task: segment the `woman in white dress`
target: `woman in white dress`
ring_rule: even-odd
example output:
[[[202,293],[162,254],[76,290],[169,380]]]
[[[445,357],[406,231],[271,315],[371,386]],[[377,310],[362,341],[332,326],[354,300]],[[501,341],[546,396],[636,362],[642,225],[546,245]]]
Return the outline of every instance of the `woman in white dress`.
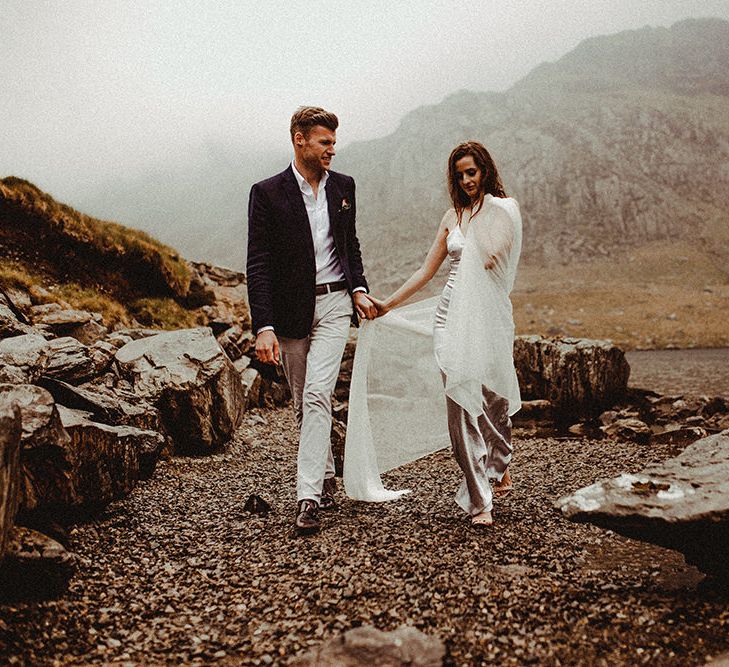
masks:
[[[513,321],[509,299],[521,246],[521,219],[515,199],[507,198],[494,162],[485,147],[477,142],[466,142],[453,149],[448,162],[448,185],[453,207],[446,212],[440,224],[434,241],[422,265],[403,285],[384,301],[373,299],[381,316],[396,307],[420,290],[431,280],[446,257],[450,259],[450,273],[435,312],[433,339],[434,351],[446,391],[448,427],[453,453],[464,475],[463,481],[456,495],[456,502],[470,515],[473,526],[492,525],[492,498],[503,498],[511,492],[512,483],[508,468],[512,454],[510,417],[520,406],[518,386],[513,368]],[[468,248],[466,266],[459,272],[464,248]]]

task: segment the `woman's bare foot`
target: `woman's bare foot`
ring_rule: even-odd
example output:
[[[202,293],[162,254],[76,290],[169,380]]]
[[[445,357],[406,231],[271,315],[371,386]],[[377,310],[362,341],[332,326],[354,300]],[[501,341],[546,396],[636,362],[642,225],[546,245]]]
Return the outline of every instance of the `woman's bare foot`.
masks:
[[[512,480],[510,474],[509,469],[507,468],[500,482],[494,483],[494,497],[497,499],[504,499],[512,492],[513,488]]]
[[[471,517],[471,522],[472,526],[480,528],[483,527],[487,527],[493,525],[493,520],[492,515],[490,511],[485,511]]]

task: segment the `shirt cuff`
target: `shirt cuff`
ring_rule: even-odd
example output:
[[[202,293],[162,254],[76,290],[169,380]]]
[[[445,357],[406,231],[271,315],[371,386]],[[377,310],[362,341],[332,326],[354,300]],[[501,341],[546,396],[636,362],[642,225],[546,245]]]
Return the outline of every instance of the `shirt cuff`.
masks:
[[[361,286],[354,288],[352,293],[361,292],[367,293],[367,289],[365,287]]]
[[[257,335],[258,335],[265,331],[274,331],[274,327],[270,325],[267,326],[263,326],[257,330]]]

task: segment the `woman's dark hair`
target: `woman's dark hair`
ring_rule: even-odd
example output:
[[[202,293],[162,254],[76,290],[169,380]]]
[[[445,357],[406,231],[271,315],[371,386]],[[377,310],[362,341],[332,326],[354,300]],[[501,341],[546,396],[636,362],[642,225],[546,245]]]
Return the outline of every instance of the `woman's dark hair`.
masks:
[[[484,146],[480,142],[470,141],[458,145],[452,151],[448,160],[448,187],[450,196],[460,223],[463,210],[471,205],[471,199],[461,187],[456,170],[456,163],[464,157],[471,156],[481,172],[481,190],[476,212],[480,209],[485,195],[490,194],[502,198],[507,197],[500,177],[492,157]]]

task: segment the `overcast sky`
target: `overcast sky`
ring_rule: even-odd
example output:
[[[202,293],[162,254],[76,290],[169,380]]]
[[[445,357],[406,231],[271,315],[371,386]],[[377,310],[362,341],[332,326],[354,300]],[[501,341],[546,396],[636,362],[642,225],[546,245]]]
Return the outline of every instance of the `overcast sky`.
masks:
[[[729,0],[413,0],[263,1],[0,0],[0,176],[12,174],[27,178],[61,198],[116,174],[133,174],[174,165],[208,142],[236,148],[254,146],[286,151],[289,115],[300,104],[327,106],[340,116],[339,144],[385,135],[395,129],[401,116],[419,105],[433,103],[460,89],[504,90],[541,62],[557,59],[587,37],[650,25],[667,26],[685,17],[716,16],[729,19]]]

